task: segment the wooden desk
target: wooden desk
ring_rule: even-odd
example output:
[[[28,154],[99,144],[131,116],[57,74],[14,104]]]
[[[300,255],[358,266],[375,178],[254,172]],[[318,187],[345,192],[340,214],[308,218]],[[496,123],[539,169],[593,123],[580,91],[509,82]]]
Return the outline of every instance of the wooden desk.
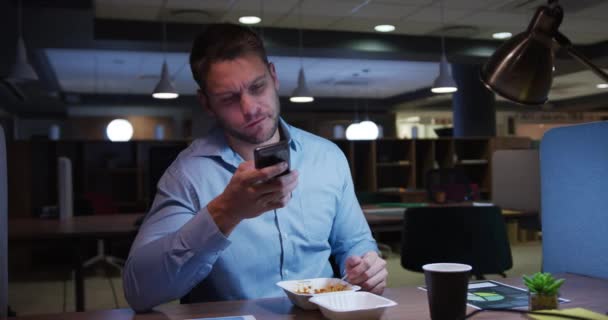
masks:
[[[102,240],[125,238],[135,236],[137,229],[135,225],[136,220],[141,217],[141,214],[110,214],[106,215],[77,216],[67,221],[62,222],[58,220],[32,218],[18,219],[12,219],[8,221],[8,235],[9,243],[19,241],[35,243],[43,241],[58,241],[63,243],[71,249],[73,259],[72,263],[75,274],[74,288],[75,292],[75,307],[77,311],[84,311],[85,296],[84,291],[84,278],[82,266],[83,260],[81,246],[85,240],[96,239],[104,239]]]
[[[309,320],[324,319],[319,310],[306,311],[292,305],[286,297],[273,298],[250,300],[205,303],[186,305],[167,305],[159,307],[150,313],[137,315],[130,309],[119,309],[78,313],[67,313],[51,315],[33,316],[13,318],[17,320],[161,320],[174,320],[192,318],[229,316],[252,314],[259,320],[281,320],[286,319]],[[602,280],[570,274],[558,275],[567,279],[562,289],[562,296],[571,299],[571,303],[563,304],[561,308],[583,307],[605,315],[608,310],[608,280]],[[382,320],[412,320],[429,319],[428,306],[425,292],[414,287],[388,288],[383,296],[398,302],[397,306],[388,309],[383,316]],[[476,315],[473,319],[522,319],[520,314],[487,312]],[[522,283],[521,278],[506,278],[502,282],[521,287]],[[467,312],[471,312],[475,309],[469,308]]]

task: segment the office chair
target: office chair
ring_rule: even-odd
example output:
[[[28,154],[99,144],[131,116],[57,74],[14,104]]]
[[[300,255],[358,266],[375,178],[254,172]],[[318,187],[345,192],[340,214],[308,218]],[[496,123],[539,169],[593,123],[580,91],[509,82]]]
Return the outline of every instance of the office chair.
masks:
[[[608,279],[608,199],[607,195],[608,181],[608,121],[598,122],[552,129],[545,134],[541,142],[540,155],[541,183],[542,231],[543,239],[543,270],[547,272],[570,272],[599,278]]]
[[[495,206],[476,207],[472,206],[463,206],[451,207],[421,207],[408,209],[404,216],[401,250],[401,265],[406,269],[422,273],[422,265],[429,263],[450,262],[468,264],[472,266],[472,273],[478,279],[484,279],[484,274],[500,274],[504,277],[504,272],[512,267],[512,258],[505,225],[500,208]]]
[[[125,263],[124,259],[110,255],[106,253],[106,244],[104,239],[96,239],[97,251],[96,255],[90,258],[82,264],[85,269],[99,263],[103,263],[113,267],[121,272]],[[113,214],[118,213],[118,209],[114,204],[113,199],[108,195],[102,193],[90,192],[85,192],[84,197],[90,204],[94,214]]]
[[[466,201],[479,200],[479,194],[477,186],[473,184],[462,169],[456,168],[442,168],[440,169],[432,169],[426,172],[426,184],[428,196],[431,201],[436,200],[435,196],[437,192],[445,192],[445,200],[448,202],[461,202]]]

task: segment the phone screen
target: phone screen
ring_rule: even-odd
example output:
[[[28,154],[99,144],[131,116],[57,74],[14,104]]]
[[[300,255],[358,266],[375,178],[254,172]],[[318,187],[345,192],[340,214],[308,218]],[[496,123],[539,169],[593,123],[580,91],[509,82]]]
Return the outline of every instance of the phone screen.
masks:
[[[279,141],[279,142],[272,144],[259,147],[254,150],[254,155],[255,167],[259,169],[279,163],[284,161],[288,164],[288,168],[283,174],[289,173],[290,163],[290,154],[289,145],[287,141]]]

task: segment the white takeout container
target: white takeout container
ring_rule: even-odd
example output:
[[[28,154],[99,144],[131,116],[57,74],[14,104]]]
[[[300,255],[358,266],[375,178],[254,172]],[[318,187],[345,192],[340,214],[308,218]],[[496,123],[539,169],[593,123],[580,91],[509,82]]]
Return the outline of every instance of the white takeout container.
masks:
[[[380,319],[385,310],[389,307],[396,306],[397,303],[389,299],[367,292],[348,292],[320,295],[312,297],[309,302],[318,305],[323,315],[332,320],[373,320]]]
[[[348,292],[353,292],[361,289],[361,286],[353,285],[343,280],[336,278],[312,278],[314,279],[309,279],[285,281],[281,281],[276,284],[284,290],[288,297],[294,304],[303,309],[310,310],[318,309],[317,305],[309,302],[309,299],[314,296],[318,296]],[[315,289],[321,289],[332,285],[342,285],[346,286],[346,290],[337,292],[321,293],[317,294],[311,293],[306,294],[302,293],[295,293],[297,291],[305,286],[310,286],[313,293]]]

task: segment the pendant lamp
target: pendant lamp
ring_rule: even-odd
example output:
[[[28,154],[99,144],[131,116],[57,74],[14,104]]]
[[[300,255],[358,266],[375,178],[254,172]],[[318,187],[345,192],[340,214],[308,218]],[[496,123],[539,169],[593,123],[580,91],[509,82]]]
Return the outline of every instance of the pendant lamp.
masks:
[[[22,34],[22,10],[21,1],[18,1],[18,34],[16,52],[16,60],[14,64],[8,77],[8,79],[14,82],[37,81],[38,77],[35,71],[32,66],[28,61],[26,49],[24,41]]]
[[[445,52],[445,41],[443,32],[444,26],[444,15],[443,0],[441,0],[440,3],[441,25],[442,29],[441,36],[441,40],[442,54],[440,59],[439,68],[439,75],[435,80],[432,87],[431,91],[438,94],[445,93],[452,93],[457,91],[457,87],[455,82],[451,74],[450,68]]]
[[[161,77],[152,94],[153,98],[160,99],[176,99],[179,95],[176,89],[171,80],[170,75],[166,61],[166,17],[163,20],[163,63],[161,69]],[[165,1],[165,5],[163,8],[167,5]]]
[[[291,96],[289,101],[296,103],[306,103],[313,102],[314,98],[311,93],[307,86],[306,81],[303,65],[302,46],[303,46],[302,23],[302,13],[301,0],[299,3],[299,48],[300,64],[300,68],[298,76],[298,83]]]

